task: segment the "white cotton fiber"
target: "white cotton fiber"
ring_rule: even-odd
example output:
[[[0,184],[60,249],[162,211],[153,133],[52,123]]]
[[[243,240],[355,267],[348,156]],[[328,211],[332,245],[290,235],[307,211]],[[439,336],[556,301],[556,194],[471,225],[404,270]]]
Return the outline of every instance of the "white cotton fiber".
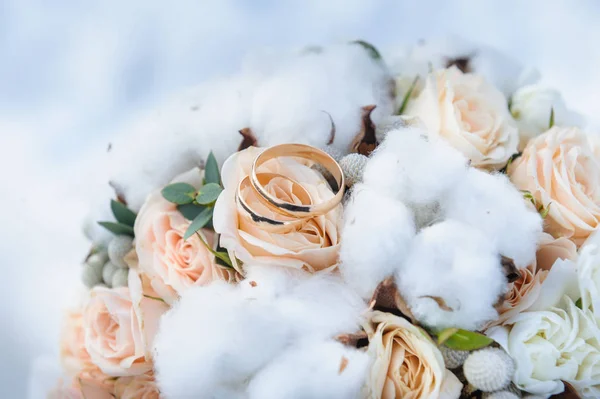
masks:
[[[500,257],[493,242],[473,228],[455,221],[447,220],[422,230],[415,238],[408,257],[396,275],[396,282],[404,299],[417,319],[425,325],[438,328],[457,327],[472,330],[480,328],[488,321],[498,317],[494,305],[507,288],[507,281],[500,262]]]
[[[376,121],[393,113],[394,106],[390,86],[392,81],[383,63],[371,58],[362,46],[346,44],[324,48],[321,52],[309,52],[292,58],[261,83],[255,92],[252,103],[252,117],[250,126],[257,136],[260,144],[266,143],[270,145],[291,142],[305,143],[324,148],[330,139],[331,119],[335,124],[335,139],[331,145],[346,153],[349,149],[350,144],[361,128],[361,106],[376,105],[371,117]]]
[[[413,127],[391,131],[387,134],[386,138],[372,155],[365,169],[363,182],[370,187],[385,193],[408,204],[424,205],[438,200],[465,175],[467,168],[467,159],[461,154],[443,141],[432,137],[428,138],[424,130]]]
[[[253,378],[248,387],[249,399],[348,399],[360,397],[360,392],[368,371],[370,360],[367,354],[363,351],[347,347],[335,341],[306,341],[290,348],[270,363]]]
[[[282,321],[282,316],[270,301],[245,298],[237,287],[218,282],[206,287],[194,287],[185,292],[174,308],[164,315],[155,344],[155,367],[158,384],[163,394],[169,398],[193,398],[218,397],[217,393],[226,390],[234,391],[243,387],[247,379],[273,358],[288,344],[291,334],[289,324]]]
[[[514,187],[505,175],[499,174],[491,174],[471,168],[464,178],[448,196],[443,203],[444,213],[447,218],[456,220],[478,229],[496,242],[500,254],[513,259],[517,267],[527,267],[535,258],[537,243],[542,231],[542,218],[526,201],[520,191]]]
[[[402,202],[362,184],[354,186],[351,197],[345,206],[344,225],[342,232],[343,236],[340,253],[340,271],[346,283],[365,299],[370,299],[377,285],[387,277],[393,275],[408,253],[410,245],[415,234],[414,218],[410,211]]]

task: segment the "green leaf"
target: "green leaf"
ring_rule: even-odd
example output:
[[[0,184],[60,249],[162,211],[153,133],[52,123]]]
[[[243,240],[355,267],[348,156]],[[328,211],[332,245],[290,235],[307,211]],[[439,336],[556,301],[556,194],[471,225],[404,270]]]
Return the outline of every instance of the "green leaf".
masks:
[[[555,114],[553,106],[551,109],[549,123],[549,129],[552,128],[555,124]]]
[[[400,115],[404,112],[407,106],[411,96],[414,90],[419,79],[419,76],[416,76],[404,97],[398,112],[399,116]]]
[[[376,47],[369,43],[365,41],[361,40],[356,40],[351,42],[351,44],[357,44],[363,47],[369,54],[372,59],[377,60],[381,60],[382,58],[380,53],[376,48]]]
[[[186,231],[183,238],[186,240],[199,230],[207,225],[212,218],[213,208],[209,208],[207,207],[199,214],[194,219]]]
[[[125,205],[119,201],[111,200],[111,209],[114,216],[116,220],[120,223],[133,227],[135,222],[136,216],[138,216]]]
[[[97,223],[116,235],[128,235],[132,237],[134,236],[134,231],[132,227],[125,224],[106,221],[101,221]]]
[[[223,190],[219,184],[213,183],[209,183],[200,188],[198,194],[195,199],[199,204],[203,205],[207,205],[212,203],[216,201],[218,197]]]
[[[470,351],[482,348],[490,345],[493,341],[492,339],[482,334],[475,332],[459,329],[451,335],[444,341],[444,345],[450,349]]]
[[[196,195],[196,189],[191,185],[187,183],[179,182],[168,185],[162,189],[161,193],[166,200],[173,203],[178,204],[187,204],[193,202]]]
[[[575,303],[575,304],[578,308],[583,309],[582,298],[579,298]]]
[[[205,246],[215,257],[223,262],[226,266],[234,268],[233,267],[233,263],[232,263],[228,253],[226,252],[222,252],[216,251],[208,245],[208,244],[198,232],[197,235],[200,240]]]
[[[452,335],[459,331],[459,329],[457,328],[448,328],[441,331],[437,334],[437,339],[438,345],[440,345],[447,341]]]
[[[220,185],[220,176],[219,167],[215,157],[211,150],[207,159],[205,167],[205,184],[214,183]]]
[[[177,208],[182,215],[187,219],[189,220],[193,220],[207,207],[199,205],[198,205],[191,203],[187,204],[182,204],[177,206]]]

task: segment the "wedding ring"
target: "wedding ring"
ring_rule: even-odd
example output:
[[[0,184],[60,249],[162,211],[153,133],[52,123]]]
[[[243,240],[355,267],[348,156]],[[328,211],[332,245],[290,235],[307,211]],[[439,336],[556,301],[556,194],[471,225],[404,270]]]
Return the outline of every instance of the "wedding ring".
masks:
[[[275,207],[280,209],[280,213],[289,215],[298,216],[303,218],[325,214],[334,208],[342,201],[345,187],[344,174],[339,164],[329,155],[325,152],[312,146],[301,144],[282,144],[268,148],[256,157],[252,166],[250,177],[250,182],[258,193]],[[258,168],[269,160],[279,157],[296,157],[306,159],[319,164],[325,168],[334,178],[337,187],[331,187],[335,195],[328,200],[317,204],[304,204],[300,205],[281,200],[268,192],[258,177]]]
[[[239,182],[236,194],[237,203],[241,207],[254,223],[260,225],[264,230],[274,232],[280,232],[292,230],[302,225],[306,222],[306,218],[299,218],[283,212],[268,201],[259,193],[255,190],[250,181],[250,176],[247,176]],[[273,178],[279,177],[292,182],[292,189],[290,194],[297,198],[301,204],[308,205],[312,203],[312,199],[309,192],[301,185],[297,182],[285,176],[275,173],[258,173],[257,178],[263,187],[267,185]],[[267,208],[283,217],[282,219],[269,217],[260,214],[249,205],[242,196],[242,191],[249,187],[256,193],[256,198]]]

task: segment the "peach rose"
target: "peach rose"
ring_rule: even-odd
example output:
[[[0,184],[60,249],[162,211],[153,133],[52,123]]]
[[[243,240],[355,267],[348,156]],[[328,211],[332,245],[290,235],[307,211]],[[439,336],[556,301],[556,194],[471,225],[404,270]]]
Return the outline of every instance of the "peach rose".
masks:
[[[105,386],[93,383],[91,384],[77,377],[72,380],[69,385],[65,385],[61,380],[58,386],[47,393],[47,399],[114,399],[115,397],[113,394],[114,390],[112,385]]]
[[[117,380],[115,384],[115,394],[117,398],[124,399],[159,399],[160,396],[158,388],[152,375],[145,374],[133,377],[122,377]]]
[[[489,169],[501,169],[516,151],[519,143],[518,129],[508,110],[507,101],[503,94],[480,76],[462,72],[456,67],[433,72],[427,79],[425,87],[416,99],[408,104],[406,115],[419,117],[424,123],[431,134],[441,136],[470,159],[473,166]]]
[[[161,298],[171,304],[178,298],[178,294],[191,286],[206,285],[216,279],[230,280],[234,275],[233,271],[216,264],[214,256],[200,240],[199,236],[193,236],[184,241],[183,236],[191,222],[184,217],[177,209],[176,205],[164,199],[159,190],[149,196],[139,212],[134,228],[136,240],[135,244],[140,270],[149,277],[153,288]],[[196,168],[176,178],[173,182],[184,182],[200,188],[203,174]],[[205,241],[211,246],[214,241],[214,233],[204,228],[200,233]]]
[[[555,239],[547,233],[542,233],[536,254],[536,260],[526,268],[520,269],[521,277],[515,282],[510,284],[508,292],[504,301],[498,308],[499,318],[487,326],[487,328],[497,325],[500,325],[518,314],[528,310],[531,306],[535,304],[543,291],[543,284],[556,260],[561,259],[575,261],[577,257],[577,248],[573,242],[565,238]]]
[[[142,284],[137,274],[133,271],[129,273],[129,287],[110,289],[100,286],[94,287],[91,291],[89,300],[83,312],[83,323],[85,330],[85,346],[93,363],[99,367],[103,373],[112,376],[128,376],[142,374],[152,369],[151,356],[151,344],[158,327],[158,323],[161,315],[168,310],[168,306],[161,300],[145,296],[142,291]]]
[[[243,262],[269,264],[307,270],[313,272],[332,269],[337,266],[340,241],[340,233],[342,217],[342,209],[341,205],[326,214],[309,219],[302,227],[285,233],[276,233],[265,231],[251,221],[236,203],[235,194],[239,182],[250,173],[252,162],[262,150],[253,146],[231,156],[225,163],[222,169],[222,180],[225,188],[216,203],[213,219],[214,228],[220,235],[220,244],[228,250],[233,261],[237,258]],[[292,158],[277,158],[267,162],[259,167],[259,172],[277,173],[290,178],[302,185],[310,194],[315,203],[325,201],[334,195],[324,178],[317,172],[306,165]],[[272,194],[283,200],[292,201],[296,198],[291,192],[291,185],[289,180],[274,177],[265,188]],[[240,193],[250,207],[267,216],[273,216],[273,212],[260,203],[252,189],[248,188]]]
[[[60,355],[63,367],[69,376],[73,376],[91,364],[91,359],[85,347],[85,335],[83,327],[83,317],[81,311],[68,311],[65,316],[61,337],[60,348]]]
[[[369,323],[365,326],[369,339],[368,353],[374,358],[370,373],[367,378],[366,391],[370,399],[455,399],[460,396],[462,385],[455,375],[445,368],[444,361],[441,353],[425,331],[413,325],[405,319],[392,314],[375,311],[368,316]]]
[[[509,175],[512,181],[519,189],[530,192],[538,204],[550,209],[546,219],[546,231],[556,237],[565,236],[580,246],[590,234],[598,228],[600,221],[600,164],[595,157],[588,137],[577,128],[564,128],[554,127],[545,133],[530,140],[522,155],[509,166]]]

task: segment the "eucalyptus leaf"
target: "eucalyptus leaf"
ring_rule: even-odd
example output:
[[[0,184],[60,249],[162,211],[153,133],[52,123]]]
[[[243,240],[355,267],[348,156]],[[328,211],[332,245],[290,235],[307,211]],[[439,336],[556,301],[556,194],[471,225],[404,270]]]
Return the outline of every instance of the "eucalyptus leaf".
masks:
[[[207,207],[199,214],[194,219],[186,231],[183,238],[186,240],[199,230],[207,225],[212,218],[213,208],[209,208]]]
[[[111,209],[114,216],[116,220],[120,223],[133,227],[135,222],[136,216],[138,216],[125,205],[119,201],[111,200]]]
[[[228,253],[225,251],[217,251],[215,250],[210,246],[208,244],[201,235],[197,232],[196,233],[197,235],[200,240],[204,245],[217,259],[217,263],[221,264],[224,266],[233,268],[233,264],[230,258]]]
[[[407,106],[411,96],[418,82],[420,76],[416,76],[413,81],[411,85],[405,95],[398,111],[398,115],[402,115],[406,109]]]
[[[492,339],[482,334],[475,332],[460,329],[451,335],[444,341],[444,345],[450,349],[470,351],[482,348],[490,345],[493,341]]]
[[[363,47],[369,54],[372,59],[376,60],[380,60],[383,58],[382,57],[380,53],[375,46],[365,41],[361,40],[357,40],[350,42],[353,44],[357,44]]]
[[[452,335],[459,331],[459,329],[457,328],[448,328],[441,331],[437,334],[437,337],[438,345],[440,345],[447,341]]]
[[[205,184],[214,183],[220,185],[220,176],[219,167],[215,157],[212,151],[211,151],[208,156],[205,167]]]
[[[182,204],[177,206],[178,211],[187,219],[191,221],[195,219],[206,207],[201,205],[198,205],[191,203],[187,204]]]
[[[122,223],[105,221],[101,221],[97,223],[116,235],[128,235],[132,237],[134,236],[134,231],[132,227]]]
[[[213,183],[209,183],[201,187],[195,200],[202,205],[207,205],[212,203],[216,201],[218,197],[223,190],[219,184]]]
[[[168,185],[163,188],[161,192],[164,198],[168,201],[179,205],[184,204],[192,203],[196,195],[196,191],[195,187],[187,183],[179,182]]]

